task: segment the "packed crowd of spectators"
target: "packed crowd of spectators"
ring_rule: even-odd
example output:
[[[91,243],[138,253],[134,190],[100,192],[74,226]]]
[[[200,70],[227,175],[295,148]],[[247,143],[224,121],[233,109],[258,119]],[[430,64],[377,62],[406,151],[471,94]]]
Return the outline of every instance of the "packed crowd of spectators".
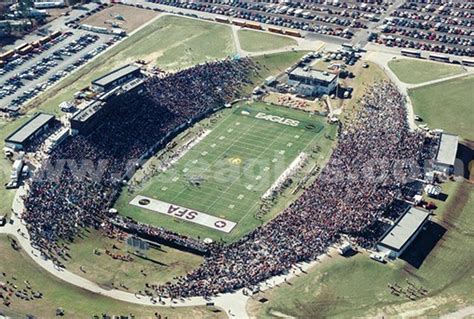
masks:
[[[382,30],[384,34],[377,41],[386,45],[407,48],[417,49],[464,56],[474,56],[473,22],[474,12],[474,4],[469,1],[461,1],[457,2],[447,1],[436,1],[428,3],[426,1],[418,0],[404,3],[387,18]]]
[[[228,59],[222,61],[207,63],[172,74],[149,78],[145,84],[145,93],[131,95],[123,94],[110,99],[107,103],[113,103],[114,110],[101,125],[88,135],[80,135],[67,140],[53,151],[49,159],[34,176],[24,200],[25,206],[23,218],[26,222],[33,244],[41,250],[44,256],[59,262],[56,255],[64,255],[63,247],[57,244],[59,239],[73,240],[82,227],[92,226],[98,228],[108,221],[108,210],[117,197],[123,185],[125,173],[136,168],[138,159],[155,147],[158,141],[169,139],[176,132],[215,108],[221,107],[236,98],[239,91],[248,81],[248,73],[256,67],[249,59],[232,60]]]
[[[338,144],[330,160],[315,182],[306,188],[303,194],[283,212],[267,224],[256,229],[237,242],[227,246],[215,246],[202,266],[173,283],[155,287],[156,294],[161,297],[178,298],[192,296],[208,296],[245,287],[253,288],[265,279],[288,271],[295,263],[314,260],[339,239],[341,234],[347,234],[363,246],[371,246],[378,238],[375,232],[379,227],[370,228],[380,222],[387,209],[396,198],[403,198],[402,186],[411,179],[420,177],[419,165],[424,156],[424,137],[422,133],[410,131],[407,124],[404,98],[392,84],[380,83],[370,88],[361,102],[362,108],[357,118],[350,127],[342,131]]]

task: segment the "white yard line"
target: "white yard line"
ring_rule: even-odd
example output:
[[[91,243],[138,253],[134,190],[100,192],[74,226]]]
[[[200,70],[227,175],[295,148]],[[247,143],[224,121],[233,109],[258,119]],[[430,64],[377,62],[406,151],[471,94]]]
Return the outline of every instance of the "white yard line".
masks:
[[[180,159],[189,151],[196,145],[206,137],[212,131],[210,130],[205,130],[203,134],[199,135],[196,139],[192,139],[186,144],[180,147],[176,152],[177,156],[173,157],[170,161],[164,164],[159,169],[163,172],[167,171],[175,163]]]
[[[213,167],[214,164],[218,162],[225,153],[233,146],[235,142],[241,138],[243,137],[241,135],[241,137],[232,143],[210,164],[207,166],[205,170],[201,172],[201,175],[205,174],[209,169]],[[182,188],[184,189],[178,193],[178,195],[173,198],[173,202],[175,201],[177,197],[183,193],[185,190],[186,192],[186,188]],[[245,132],[247,132],[255,125],[251,125],[251,126],[247,128]],[[224,123],[224,121],[223,120],[220,124]]]
[[[302,167],[303,163],[307,158],[308,157],[306,153],[302,152],[293,160],[293,161],[281,174],[269,188],[262,196],[261,198],[264,199],[270,197],[271,193],[276,190],[279,190],[285,181],[286,180],[291,176],[295,174],[298,169]]]

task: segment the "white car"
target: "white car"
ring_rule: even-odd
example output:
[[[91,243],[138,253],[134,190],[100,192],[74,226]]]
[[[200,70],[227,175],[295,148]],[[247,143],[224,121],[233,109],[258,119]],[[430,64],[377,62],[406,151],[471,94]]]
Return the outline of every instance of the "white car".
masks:
[[[370,258],[381,263],[385,263],[386,262],[383,256],[379,254],[375,253],[372,253],[370,256]]]

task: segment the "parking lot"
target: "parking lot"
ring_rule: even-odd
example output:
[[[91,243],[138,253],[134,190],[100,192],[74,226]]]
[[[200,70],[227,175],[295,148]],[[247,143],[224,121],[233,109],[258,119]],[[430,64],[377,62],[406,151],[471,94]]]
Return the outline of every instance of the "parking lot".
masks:
[[[83,30],[71,30],[54,39],[31,52],[25,55],[16,55],[5,65],[0,70],[0,109],[14,113],[18,111],[25,102],[34,97],[76,69],[112,44],[120,38],[111,35],[90,33]]]
[[[17,48],[19,44],[30,45],[26,53],[17,51],[0,68],[0,112],[17,113],[25,103],[66,76],[121,38],[120,37],[107,34],[99,34],[79,29],[73,29],[66,26],[67,21],[88,12],[93,12],[97,10],[97,4],[92,4],[71,11],[70,15],[58,18],[35,33],[27,37],[23,41],[14,43]],[[53,35],[56,31],[60,35],[45,41],[40,41],[46,34]],[[13,49],[12,45],[5,49]]]

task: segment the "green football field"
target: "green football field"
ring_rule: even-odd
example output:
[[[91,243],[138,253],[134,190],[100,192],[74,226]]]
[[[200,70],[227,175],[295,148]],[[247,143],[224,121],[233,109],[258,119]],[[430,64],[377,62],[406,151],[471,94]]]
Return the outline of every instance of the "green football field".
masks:
[[[320,116],[276,106],[271,106],[261,103],[256,103],[249,105],[242,105],[229,112],[210,129],[210,133],[190,149],[176,162],[169,169],[153,178],[138,191],[132,194],[124,191],[116,206],[121,213],[146,223],[157,225],[188,235],[215,238],[234,238],[253,229],[262,222],[254,217],[261,203],[261,198],[278,178],[302,152],[311,153],[312,147],[322,139],[328,141],[323,135],[327,132],[325,120]],[[137,195],[141,195],[229,220],[238,223],[229,235],[216,230],[130,205],[129,201]],[[273,116],[273,121],[256,117],[264,117],[263,114]],[[286,120],[285,124],[279,123]]]

